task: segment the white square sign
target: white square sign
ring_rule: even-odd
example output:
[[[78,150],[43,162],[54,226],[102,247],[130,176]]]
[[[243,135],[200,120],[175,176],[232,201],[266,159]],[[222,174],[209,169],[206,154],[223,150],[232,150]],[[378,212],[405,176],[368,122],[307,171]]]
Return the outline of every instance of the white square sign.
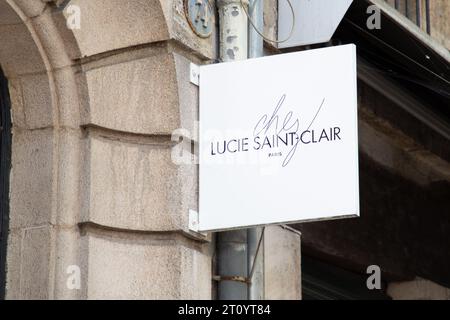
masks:
[[[336,1],[324,0],[299,0],[291,1],[291,4],[285,1],[279,1],[278,12],[278,40],[287,40],[278,44],[278,48],[284,48],[328,42],[332,37],[353,1],[354,0],[340,0]],[[293,19],[293,11],[295,15],[295,22]]]
[[[260,225],[290,223],[330,218],[359,216],[356,49],[354,45],[341,46],[272,56],[242,61],[202,66],[200,70],[200,138],[199,217],[198,226],[200,231],[225,230]]]

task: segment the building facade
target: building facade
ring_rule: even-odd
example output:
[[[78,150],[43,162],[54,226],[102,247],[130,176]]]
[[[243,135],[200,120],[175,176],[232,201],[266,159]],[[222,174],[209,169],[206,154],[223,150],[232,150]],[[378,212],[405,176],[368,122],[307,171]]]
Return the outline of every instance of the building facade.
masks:
[[[184,0],[0,0],[0,44],[2,128],[1,152],[1,294],[7,299],[210,299],[216,298],[215,235],[204,236],[191,232],[188,227],[189,210],[198,208],[198,164],[175,165],[171,159],[174,146],[180,143],[171,136],[176,129],[183,128],[195,137],[195,123],[198,118],[198,88],[190,82],[190,63],[201,64],[218,62],[220,43],[215,3],[209,0],[213,12],[211,34],[206,37],[199,36],[188,22]],[[437,198],[441,208],[448,208],[449,154],[446,136],[442,134],[430,143],[425,126],[420,133],[407,131],[417,122],[404,119],[398,124],[389,106],[400,97],[388,98],[384,108],[370,105],[369,101],[379,101],[381,94],[373,85],[362,84],[361,99],[362,141],[367,172],[371,178],[381,169],[394,170],[393,179],[406,179],[424,187],[423,193],[434,195],[437,189],[426,189],[433,182],[443,183]],[[302,290],[301,276],[300,237],[298,231],[277,226],[267,228],[264,234],[264,299],[300,299]],[[308,254],[313,258],[360,273],[363,266],[350,264],[359,248],[350,245],[364,238],[344,239],[343,247],[333,247],[333,238],[317,236],[343,230],[329,222],[319,226],[306,224],[295,228],[302,231]],[[444,272],[419,264],[416,269],[408,270],[407,277],[389,277],[391,285],[387,293],[394,298],[421,298],[416,291],[405,288],[424,285],[433,297],[450,299]],[[448,59],[450,4],[445,0],[430,0],[430,37],[425,25],[410,27],[431,41],[434,51],[445,50]],[[266,0],[264,6],[264,34],[276,39],[277,0]],[[381,253],[377,250],[363,265],[376,264]],[[273,45],[265,43],[267,54],[281,53]],[[448,253],[440,254],[441,246],[432,259],[448,259]],[[397,270],[399,265],[388,261],[388,270]],[[389,230],[389,222],[385,222],[377,231]],[[402,210],[401,202],[397,208],[385,207],[379,210]],[[364,189],[376,183],[376,179],[363,184]],[[444,234],[450,231],[448,223],[440,230]],[[346,30],[341,30],[340,35],[345,38]]]

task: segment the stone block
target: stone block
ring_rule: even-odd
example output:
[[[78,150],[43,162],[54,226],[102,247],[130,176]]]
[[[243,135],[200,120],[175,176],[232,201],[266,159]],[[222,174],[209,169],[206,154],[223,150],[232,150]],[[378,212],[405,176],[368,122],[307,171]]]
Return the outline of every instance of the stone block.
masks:
[[[49,78],[46,72],[32,75],[22,76],[20,79],[22,91],[23,106],[26,129],[35,129],[48,127],[52,126],[54,121],[53,117],[54,117],[52,96],[50,89]]]
[[[424,279],[418,278],[412,281],[398,282],[393,282],[388,284],[387,292],[390,297],[395,300],[450,300],[450,289],[439,285],[431,281]]]
[[[64,300],[71,299],[85,299],[85,292],[87,287],[86,278],[86,271],[83,267],[82,262],[82,258],[83,254],[87,254],[87,250],[83,252],[83,248],[79,228],[76,226],[62,226],[54,227],[54,234],[55,252],[53,256],[54,268],[51,272],[54,272],[53,278],[55,278],[52,299]],[[79,276],[74,271],[73,267],[79,268],[80,284],[79,288],[73,287],[73,277]]]
[[[76,75],[76,71],[72,66],[53,71],[53,75],[55,82],[55,91],[57,96],[59,119],[59,124],[62,126],[79,129],[81,121],[81,108],[82,108],[80,95],[83,93],[78,90],[78,85]]]
[[[49,299],[50,277],[50,266],[51,246],[52,242],[51,235],[51,227],[44,225],[42,226],[27,228],[12,231],[9,236],[8,247],[7,276],[7,299],[29,299],[38,300]]]
[[[125,229],[160,231],[187,229],[188,209],[196,209],[197,169],[195,165],[177,166],[172,163],[171,156],[172,151],[170,141],[154,141],[152,137],[128,141],[126,136],[115,135],[107,137],[101,131],[89,133],[87,145],[88,150],[84,195],[83,221],[95,223],[106,226]]]
[[[22,22],[20,18],[7,2],[4,0],[0,0],[0,25],[7,25],[18,24]]]
[[[96,68],[86,71],[85,75],[86,81],[86,88],[89,98],[84,103],[84,123],[103,127],[119,131],[143,134],[169,134],[180,126],[179,102],[176,71],[174,57],[163,50],[158,50],[151,56],[136,60]]]
[[[79,46],[80,52],[82,57],[91,56],[101,53],[124,48],[165,40],[169,38],[169,31],[166,22],[166,18],[162,3],[171,2],[166,0],[162,1],[156,0],[73,0],[70,4],[79,6],[81,13],[81,29],[77,30],[73,30],[75,38]]]
[[[13,129],[12,154],[12,165],[10,177],[11,181],[10,186],[10,228],[28,227],[45,224],[51,221],[53,191],[53,130],[49,129],[34,131]]]
[[[284,299],[285,300],[297,300],[301,299],[301,240],[298,232],[278,226],[271,226],[265,228],[264,239],[264,268],[265,272],[264,279],[265,294],[264,295],[265,299],[270,300]]]
[[[26,25],[24,24],[17,24],[13,25],[0,25],[0,37],[2,44],[0,47],[0,60],[2,63],[2,68],[8,78],[13,78],[23,74],[32,73],[44,72],[46,69],[41,57],[40,53]]]
[[[167,239],[162,236],[152,235],[120,234],[109,234],[103,230],[99,233],[88,231],[83,238],[88,250],[85,264],[89,266],[87,278],[88,285],[87,292],[87,299],[211,299],[211,257],[201,249],[187,246],[175,239]]]
[[[58,139],[59,143],[58,165],[57,176],[53,179],[57,179],[58,193],[53,196],[57,199],[58,207],[54,223],[59,226],[73,226],[80,222],[80,212],[81,208],[80,197],[82,186],[80,182],[82,174],[82,169],[81,165],[84,150],[81,129],[60,128]]]
[[[45,9],[46,5],[45,1],[41,1],[19,0],[14,0],[14,2],[28,18],[32,18],[33,17],[38,16],[43,13],[44,9]]]

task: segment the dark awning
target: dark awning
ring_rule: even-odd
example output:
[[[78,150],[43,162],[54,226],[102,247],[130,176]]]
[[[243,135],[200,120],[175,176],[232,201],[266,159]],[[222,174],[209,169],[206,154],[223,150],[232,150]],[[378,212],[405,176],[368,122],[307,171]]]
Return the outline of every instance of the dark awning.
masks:
[[[450,124],[450,53],[424,32],[407,19],[386,4],[381,11],[381,28],[372,30],[367,29],[367,20],[369,16],[367,12],[368,6],[372,5],[372,1],[366,0],[355,0],[350,8],[333,38],[345,43],[355,43],[358,48],[358,55],[368,61],[379,71],[411,90],[412,94],[417,95],[418,99],[424,101]]]

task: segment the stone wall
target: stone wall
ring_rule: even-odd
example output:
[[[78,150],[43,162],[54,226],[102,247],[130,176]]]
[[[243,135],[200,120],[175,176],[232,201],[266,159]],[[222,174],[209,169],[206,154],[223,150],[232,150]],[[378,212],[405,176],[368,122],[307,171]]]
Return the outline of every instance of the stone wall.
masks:
[[[189,62],[204,63],[216,58],[215,35],[205,40],[195,36],[184,17],[183,0],[74,0],[70,3],[81,8],[81,30],[69,30],[66,26],[67,14],[56,6],[59,2],[48,0],[0,0],[0,62],[10,82],[13,119],[13,140],[10,205],[11,209],[7,257],[7,299],[126,298],[178,298],[207,299],[211,297],[211,249],[208,241],[189,232],[187,224],[188,209],[197,209],[198,187],[198,168],[194,165],[175,166],[171,160],[171,132],[180,127],[191,129],[198,116],[198,89],[189,82]],[[68,268],[73,265],[81,267],[81,290],[72,290],[67,286]]]

